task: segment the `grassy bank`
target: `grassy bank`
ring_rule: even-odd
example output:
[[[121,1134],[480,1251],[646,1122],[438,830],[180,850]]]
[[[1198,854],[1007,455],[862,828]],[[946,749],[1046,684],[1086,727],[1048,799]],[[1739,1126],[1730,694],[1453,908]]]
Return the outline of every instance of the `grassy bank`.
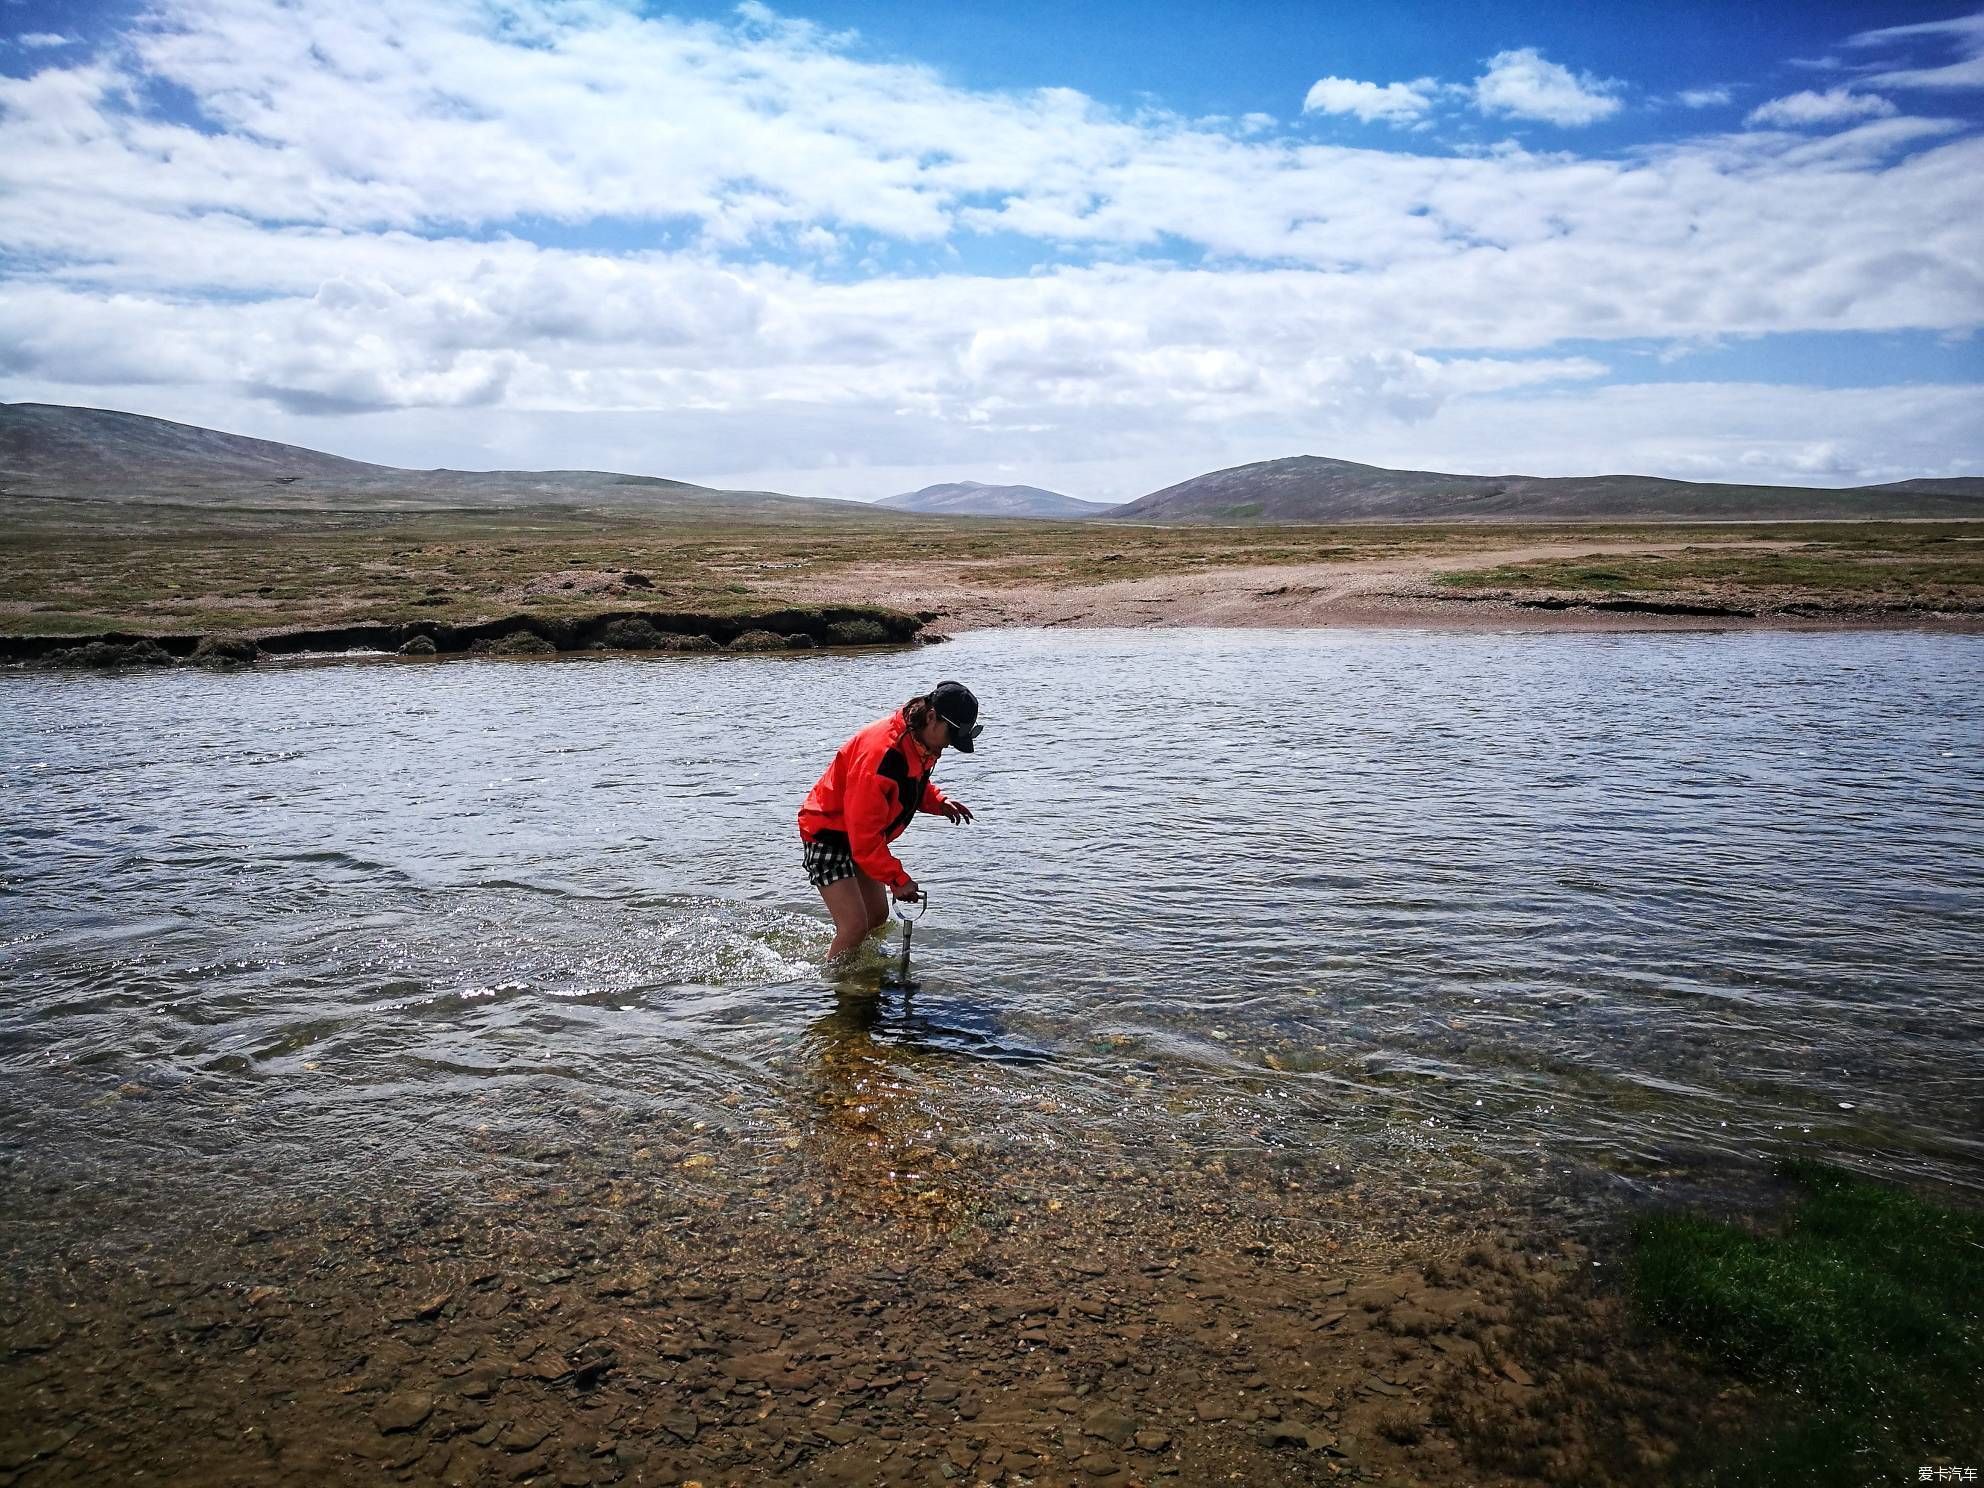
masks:
[[[8,497],[0,527],[0,635],[81,636],[107,632],[229,634],[430,621],[460,626],[523,613],[549,622],[633,607],[722,616],[806,603],[889,603],[884,574],[934,576],[987,595],[1027,586],[1058,589],[1243,566],[1429,560],[1445,581],[1413,584],[1456,597],[1522,591],[1601,600],[1633,595],[1701,597],[1762,611],[1795,602],[1849,611],[1899,607],[1984,609],[1984,533],[1963,524],[1636,525],[1434,524],[1259,528],[1155,527],[895,516],[862,520],[735,519],[571,506],[488,511],[352,512],[140,505]],[[1599,559],[1483,568],[1475,556],[1571,542],[1667,549]]]
[[[643,608],[726,616],[766,608],[756,579],[780,566],[800,566],[843,547],[858,551],[860,539],[832,530],[648,519],[567,509],[362,515],[181,511],[176,525],[159,523],[155,509],[110,512],[90,527],[22,524],[0,539],[0,627],[12,634],[88,634],[108,630],[217,633],[429,621],[456,626],[520,612],[553,621],[611,609]]]
[[[1921,1465],[1984,1465],[1984,1212],[1953,1210],[1818,1164],[1794,1163],[1787,1170],[1799,1199],[1773,1228],[1755,1229],[1677,1213],[1649,1217],[1637,1229],[1637,1297],[1648,1320],[1762,1393],[1779,1429],[1721,1449],[1723,1461],[1697,1463],[1697,1481],[1749,1485],[1849,1485],[1916,1480]]]
[[[1732,549],[1728,542],[1693,542],[1682,551],[1633,555],[1610,554],[1509,565],[1447,573],[1441,581],[1456,589],[1556,596],[1580,600],[1634,598],[1764,609],[1800,604],[1844,609],[1927,608],[1963,611],[1984,608],[1984,535],[1967,524],[1794,524],[1745,533],[1751,541],[1769,541],[1770,548]]]
[[[564,507],[490,512],[320,513],[95,505],[86,514],[66,502],[16,502],[0,535],[0,634],[83,635],[107,631],[215,633],[431,620],[460,625],[521,611],[551,619],[636,604],[722,616],[789,603],[796,583],[832,577],[854,565],[885,564],[906,572],[945,570],[991,591],[1019,585],[1071,586],[1231,565],[1302,563],[1468,550],[1527,540],[1549,529],[1400,527],[1255,529],[1105,528],[1090,524],[931,518],[907,515],[851,530],[846,522],[727,521]]]

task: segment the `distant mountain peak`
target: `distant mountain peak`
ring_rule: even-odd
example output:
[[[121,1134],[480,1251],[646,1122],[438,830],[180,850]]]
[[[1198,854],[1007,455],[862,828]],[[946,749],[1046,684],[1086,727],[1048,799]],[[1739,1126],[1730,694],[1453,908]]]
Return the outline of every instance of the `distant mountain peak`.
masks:
[[[933,485],[879,500],[876,507],[938,515],[965,515],[1014,518],[1077,520],[1096,517],[1115,509],[1109,504],[1084,501],[1042,488],[1025,485],[998,485],[966,480]]]

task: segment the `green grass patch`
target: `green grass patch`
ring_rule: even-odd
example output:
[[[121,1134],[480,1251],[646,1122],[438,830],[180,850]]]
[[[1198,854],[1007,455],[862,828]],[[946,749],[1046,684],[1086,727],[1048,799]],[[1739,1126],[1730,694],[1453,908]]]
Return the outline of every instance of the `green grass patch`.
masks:
[[[1746,1439],[1724,1461],[1699,1466],[1698,1481],[1735,1485],[1841,1485],[1915,1480],[1917,1467],[1938,1459],[1984,1468],[1984,1214],[1947,1208],[1823,1165],[1798,1161],[1786,1167],[1800,1198],[1775,1228],[1759,1231],[1683,1213],[1654,1214],[1636,1226],[1635,1288],[1645,1318],[1777,1401],[1781,1427]]]
[[[123,624],[121,618],[113,614],[79,613],[36,614],[32,612],[20,618],[37,634],[56,636],[91,636],[119,630]]]
[[[1778,540],[1797,544],[1768,550],[1729,543],[1691,546],[1682,551],[1548,560],[1446,573],[1440,582],[1460,589],[1519,589],[1608,596],[1626,595],[1726,597],[1745,594],[1762,601],[1807,598],[1853,604],[1903,603],[1971,607],[1984,603],[1984,558],[1966,532],[1946,527],[1895,525],[1842,526],[1823,535],[1787,531]]]

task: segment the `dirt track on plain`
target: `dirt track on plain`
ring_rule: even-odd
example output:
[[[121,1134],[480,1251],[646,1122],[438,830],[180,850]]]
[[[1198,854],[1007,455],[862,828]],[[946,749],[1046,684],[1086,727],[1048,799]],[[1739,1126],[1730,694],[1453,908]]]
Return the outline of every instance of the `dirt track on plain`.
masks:
[[[1589,541],[1320,562],[1230,566],[1212,560],[1195,570],[1073,586],[1044,583],[1003,584],[987,578],[986,565],[968,562],[927,564],[913,570],[885,562],[862,563],[796,582],[788,575],[764,587],[806,603],[868,603],[937,616],[931,627],[941,633],[1012,626],[1101,628],[1175,626],[1290,628],[1375,625],[1574,631],[1725,629],[1730,627],[1837,628],[1855,617],[1760,616],[1738,611],[1696,614],[1576,606],[1543,608],[1521,594],[1470,594],[1440,585],[1440,574],[1556,559],[1683,552],[1691,544]],[[1743,551],[1762,552],[1795,548],[1793,543],[1741,544]]]

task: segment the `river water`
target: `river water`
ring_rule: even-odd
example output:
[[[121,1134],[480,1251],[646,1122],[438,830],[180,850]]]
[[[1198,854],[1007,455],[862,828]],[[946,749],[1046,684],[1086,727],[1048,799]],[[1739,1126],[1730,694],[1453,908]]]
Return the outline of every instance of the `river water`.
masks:
[[[0,676],[0,1142],[14,1174],[252,1206],[273,1184],[361,1193],[482,1183],[507,1163],[670,1131],[718,1168],[796,1145],[845,1114],[951,1151],[946,1182],[968,1188],[1014,1152],[1132,1165],[1226,1150],[1400,1174],[1476,1156],[1633,1191],[1802,1149],[1873,1171],[1984,1186],[1984,640],[1916,634],[1518,635],[1394,632],[977,632],[938,649],[861,655],[302,664],[233,675]],[[799,865],[795,807],[845,735],[947,675],[979,692],[986,729],[976,756],[946,755],[938,780],[979,815],[968,829],[924,816],[896,848],[933,897],[915,940],[916,994],[874,990],[896,941],[878,941],[848,988],[820,972],[827,920]]]

